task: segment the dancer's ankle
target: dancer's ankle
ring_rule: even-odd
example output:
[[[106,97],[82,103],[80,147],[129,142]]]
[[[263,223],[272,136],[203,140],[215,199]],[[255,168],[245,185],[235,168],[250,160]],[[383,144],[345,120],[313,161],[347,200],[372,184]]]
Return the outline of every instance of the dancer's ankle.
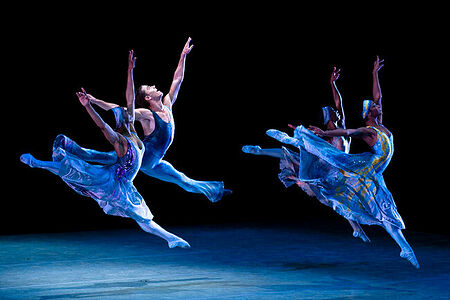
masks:
[[[183,239],[176,236],[174,236],[174,239],[169,241],[168,240],[168,245],[170,249],[177,247],[184,248],[186,249],[191,247],[189,243],[184,240]]]
[[[246,145],[242,147],[242,151],[245,153],[257,155],[259,155],[261,151],[261,147],[256,145],[257,146],[250,145]]]
[[[420,266],[414,253],[412,249],[402,249],[400,253],[400,257],[401,257],[408,260],[415,268],[419,269],[420,267]]]
[[[34,164],[33,163],[35,159],[30,153],[25,153],[20,156],[20,161],[25,164],[32,168],[34,168]]]

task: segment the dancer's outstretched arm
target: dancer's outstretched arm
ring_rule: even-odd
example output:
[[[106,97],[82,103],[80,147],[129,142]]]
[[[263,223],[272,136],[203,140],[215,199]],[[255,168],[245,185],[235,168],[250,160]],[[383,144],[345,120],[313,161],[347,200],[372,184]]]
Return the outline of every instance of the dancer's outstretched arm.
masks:
[[[373,146],[377,139],[377,135],[376,131],[370,128],[364,127],[359,128],[355,129],[346,129],[340,128],[332,130],[328,130],[324,131],[317,127],[313,126],[309,126],[308,130],[310,130],[315,134],[320,137],[336,137],[340,136],[349,137],[354,137],[359,138],[365,141],[369,146]]]
[[[127,109],[129,109],[128,106],[135,102],[134,101],[135,95],[133,76],[133,70],[135,65],[135,61],[134,52],[132,49],[129,53],[128,70],[127,86],[126,93],[127,105]],[[104,110],[109,110],[116,107],[120,107],[117,104],[103,100],[97,98],[90,94],[86,94],[90,103],[96,105]],[[134,108],[134,103],[132,107]]]
[[[373,101],[380,106],[381,111],[382,109],[382,101],[381,103],[382,95],[380,85],[379,83],[378,72],[383,66],[384,59],[380,60],[379,56],[377,56],[374,65],[372,72],[373,82],[373,86],[372,91]],[[382,125],[382,114],[380,114],[377,119],[378,123]]]
[[[332,90],[333,98],[337,112],[339,113],[340,118],[339,122],[341,127],[345,129],[345,116],[343,108],[342,99],[341,95],[336,85],[336,80],[339,78],[340,74],[340,69],[336,69],[336,67],[334,67],[330,78],[330,82]]]
[[[85,108],[97,126],[99,127],[106,138],[113,146],[118,156],[121,157],[126,154],[127,149],[126,142],[122,136],[114,131],[108,124],[103,121],[103,120],[94,109],[91,105],[87,94],[83,88],[81,92],[77,92],[76,94],[80,102]]]
[[[96,98],[90,94],[86,94],[91,104],[94,104],[104,110],[109,110],[116,107],[119,107],[119,105]]]
[[[171,108],[173,104],[176,100],[182,82],[184,78],[185,62],[186,57],[190,52],[194,45],[190,45],[191,38],[189,37],[182,51],[177,68],[176,68],[171,86],[168,94],[163,98],[163,104]]]
[[[128,62],[127,80],[126,93],[127,108],[127,112],[129,116],[131,125],[132,124],[134,124],[135,114],[135,92],[133,74],[133,70],[135,66],[136,57],[134,57],[134,52],[132,49],[129,53]]]
[[[132,49],[129,53],[128,64],[127,86],[126,88],[127,110],[134,123],[134,121],[136,116],[134,115],[138,114],[138,118],[141,114],[135,110],[135,92],[134,83],[133,72],[135,65],[136,57],[134,57],[134,52]],[[95,97],[90,94],[86,94],[90,103],[94,104],[103,109],[104,110],[109,110],[116,107],[119,107],[119,105],[99,99]]]

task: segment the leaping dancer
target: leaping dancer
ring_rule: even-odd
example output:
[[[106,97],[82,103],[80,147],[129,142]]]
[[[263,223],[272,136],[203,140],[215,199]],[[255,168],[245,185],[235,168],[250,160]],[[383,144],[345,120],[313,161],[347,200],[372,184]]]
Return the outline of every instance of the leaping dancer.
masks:
[[[325,198],[323,194],[314,186],[300,180],[298,177],[300,161],[299,154],[284,147],[279,148],[263,149],[259,146],[253,146],[247,145],[242,148],[243,152],[256,155],[262,155],[275,157],[280,159],[280,167],[279,180],[287,187],[296,184],[306,192],[310,196],[316,197],[322,204],[332,207],[333,203]],[[328,106],[322,107],[323,115],[323,123],[327,129],[346,128],[342,97],[336,85],[336,82],[340,75],[340,70],[334,67],[331,75],[330,80],[335,108]],[[350,137],[333,137],[326,140],[336,148],[349,154],[351,141]],[[370,240],[366,235],[361,227],[356,221],[348,220],[353,229],[353,236],[361,238],[365,242],[370,242]],[[289,125],[291,128],[295,129],[295,126]]]
[[[333,209],[346,218],[361,224],[374,225],[380,225],[386,230],[401,248],[400,256],[408,260],[414,267],[419,268],[419,264],[411,247],[401,232],[405,227],[403,220],[398,212],[392,195],[384,182],[383,173],[392,158],[394,147],[392,134],[382,123],[381,91],[378,78],[378,71],[384,66],[377,55],[373,70],[373,100],[364,100],[362,116],[366,126],[356,129],[349,129],[341,128],[324,131],[317,127],[311,126],[309,130],[302,126],[295,128],[294,137],[289,137],[286,133],[272,129],[267,131],[268,135],[282,142],[296,146],[300,151],[300,158],[299,179],[318,189],[325,198],[333,203]],[[371,152],[355,154],[349,154],[334,147],[321,138],[342,137],[352,137],[361,139],[371,148]]]
[[[173,105],[176,101],[181,84],[184,78],[185,62],[187,54],[189,54],[193,47],[190,43],[192,38],[188,38],[181,53],[178,65],[175,71],[169,93],[163,97],[163,93],[158,90],[154,85],[143,85],[138,88],[136,94],[136,103],[138,107],[135,112],[136,119],[142,126],[144,135],[143,142],[146,148],[142,162],[141,171],[150,176],[158,179],[176,184],[188,192],[204,194],[211,202],[217,202],[225,195],[230,194],[232,190],[224,189],[223,181],[204,181],[194,180],[188,177],[183,173],[175,169],[170,163],[163,159],[166,152],[173,141],[175,125],[172,110]],[[115,152],[100,152],[96,151],[92,152],[88,149],[78,149],[78,154],[83,157],[90,160],[103,163],[107,162],[111,162],[115,160]],[[106,111],[119,106],[116,104],[98,99],[88,94],[89,100]]]
[[[127,88],[126,92],[127,106],[126,110],[119,107],[113,109],[116,117],[116,125],[114,129],[99,116],[92,106],[84,89],[76,94],[79,100],[95,123],[99,127],[110,144],[114,147],[115,161],[109,164],[101,165],[90,164],[76,154],[81,147],[64,135],[58,135],[53,144],[53,161],[43,161],[36,159],[30,154],[23,154],[20,159],[24,163],[30,166],[45,169],[57,175],[74,190],[81,195],[90,197],[96,201],[106,214],[131,218],[135,220],[144,231],[154,234],[166,240],[170,248],[176,247],[189,248],[189,244],[181,238],[163,229],[153,220],[153,216],[143,198],[134,186],[133,181],[140,167],[145,148],[142,142],[137,135],[134,126],[135,110],[134,103],[135,99],[134,94],[133,71],[135,61],[132,50],[129,56]]]

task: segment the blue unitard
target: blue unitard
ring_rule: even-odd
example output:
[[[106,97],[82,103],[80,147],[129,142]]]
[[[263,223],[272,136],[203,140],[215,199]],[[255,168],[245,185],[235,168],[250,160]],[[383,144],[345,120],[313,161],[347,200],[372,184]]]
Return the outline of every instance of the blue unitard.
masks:
[[[146,149],[143,158],[140,170],[149,176],[168,182],[174,183],[189,192],[196,193],[202,193],[212,202],[217,202],[222,198],[224,191],[224,183],[221,181],[200,181],[194,180],[188,177],[183,173],[178,171],[168,162],[162,159],[173,141],[174,131],[174,127],[173,122],[166,122],[159,117],[157,113],[153,112],[155,123],[154,131],[143,139],[144,144]],[[87,161],[105,164],[111,164],[117,162],[117,156],[114,151],[108,152],[104,152],[83,148],[71,140],[69,147],[71,153]]]
[[[185,190],[194,193],[203,193],[210,201],[215,202],[222,198],[224,189],[224,183],[220,181],[199,181],[188,178],[186,175],[178,171],[168,162],[162,159],[173,140],[175,126],[171,123],[166,122],[159,117],[157,113],[153,113],[155,124],[155,129],[151,134],[145,137],[143,141],[145,145],[146,149],[141,167],[141,171],[150,176],[161,180],[177,184]]]

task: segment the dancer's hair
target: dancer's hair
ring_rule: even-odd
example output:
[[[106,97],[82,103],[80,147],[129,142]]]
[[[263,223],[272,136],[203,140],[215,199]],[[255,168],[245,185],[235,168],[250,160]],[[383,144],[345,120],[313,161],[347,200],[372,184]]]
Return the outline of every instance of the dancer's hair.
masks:
[[[142,86],[140,86],[135,92],[135,103],[137,108],[147,108],[148,106],[147,102],[145,101],[145,97],[146,95],[143,89],[142,90]]]
[[[101,117],[113,130],[122,134],[123,132],[123,128],[129,120],[129,117],[125,108],[121,107],[116,107],[111,109],[104,112],[100,110]]]
[[[329,122],[331,118],[331,114],[335,114],[336,116],[336,110],[333,108],[329,106],[324,106],[326,107],[322,107],[323,117],[323,124],[325,125]]]
[[[100,110],[98,113],[101,117],[105,123],[106,123],[114,130],[116,129],[117,123],[115,114],[113,110],[114,109],[110,109],[106,111]]]

